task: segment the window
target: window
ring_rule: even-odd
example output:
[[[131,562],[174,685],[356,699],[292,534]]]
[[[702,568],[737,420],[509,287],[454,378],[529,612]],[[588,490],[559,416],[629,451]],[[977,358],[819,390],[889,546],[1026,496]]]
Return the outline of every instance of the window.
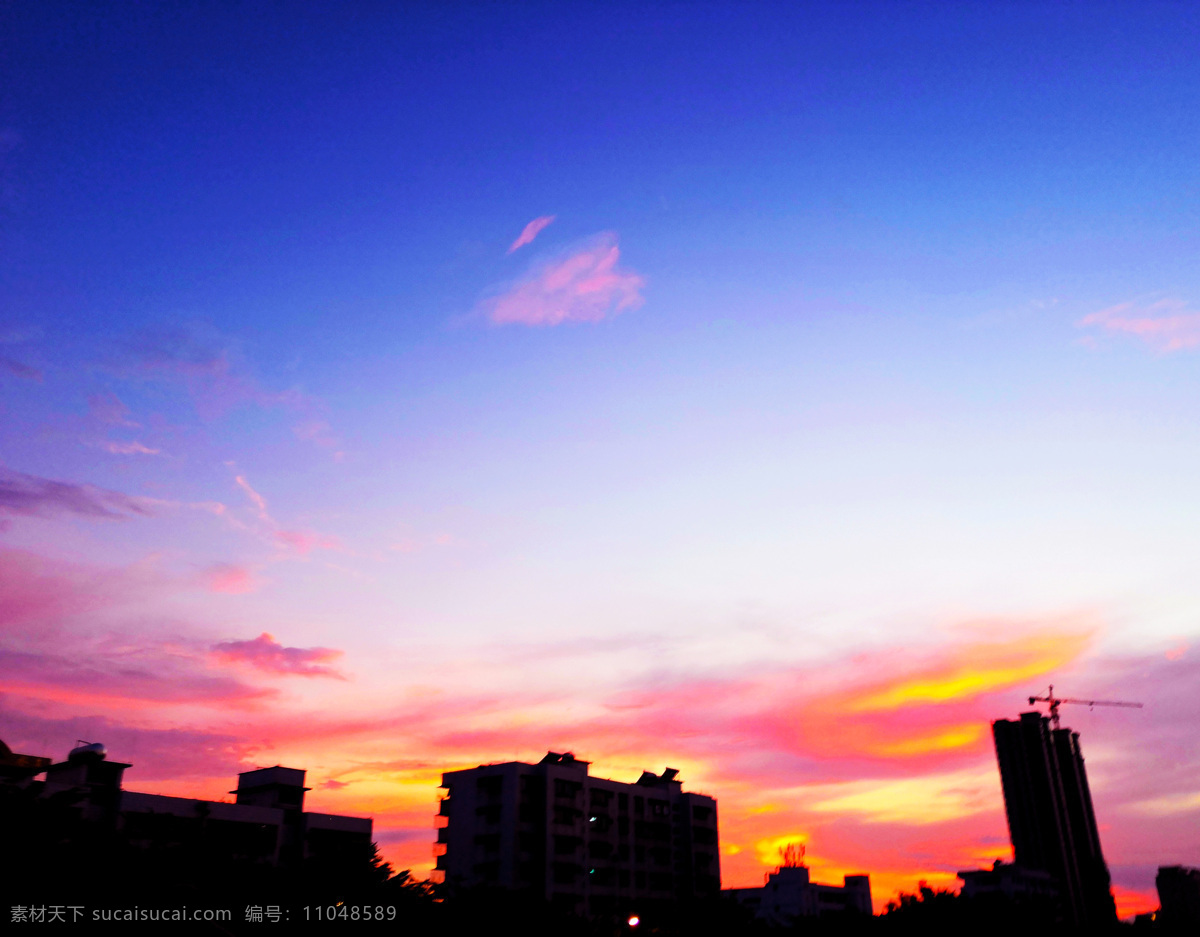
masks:
[[[486,881],[493,881],[497,880],[499,871],[499,861],[488,861],[475,864],[473,868],[476,875],[480,878]]]
[[[602,834],[607,832],[611,829],[612,823],[611,817],[607,814],[603,813],[597,814],[593,813],[589,818],[589,827],[593,832]]]
[[[557,884],[573,884],[581,871],[581,868],[576,864],[560,862],[554,862],[554,882]]]
[[[576,795],[582,786],[581,783],[559,778],[555,780],[555,798],[574,799]]]
[[[589,856],[593,858],[606,859],[611,856],[613,849],[612,844],[601,840],[594,840],[589,842],[588,851]]]

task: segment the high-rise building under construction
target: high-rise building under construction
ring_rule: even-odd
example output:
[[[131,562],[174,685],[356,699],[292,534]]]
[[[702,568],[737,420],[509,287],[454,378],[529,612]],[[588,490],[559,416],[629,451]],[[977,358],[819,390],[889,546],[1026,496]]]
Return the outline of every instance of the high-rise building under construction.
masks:
[[[1017,720],[997,720],[992,726],[1015,862],[1020,867],[1045,871],[1054,877],[1060,891],[1065,918],[1077,927],[1101,925],[1117,921],[1108,869],[1103,856],[1078,734],[1067,728],[1051,728],[1050,720],[1038,712],[1025,712]]]

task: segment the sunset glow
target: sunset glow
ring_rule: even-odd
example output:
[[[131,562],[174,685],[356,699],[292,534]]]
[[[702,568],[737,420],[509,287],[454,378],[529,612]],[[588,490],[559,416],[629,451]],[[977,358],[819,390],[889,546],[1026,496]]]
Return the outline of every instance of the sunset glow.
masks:
[[[957,889],[956,873],[1012,857],[990,723],[1028,711],[1032,694],[1139,701],[1144,709],[1062,706],[1062,723],[1079,732],[1120,914],[1153,911],[1158,865],[1200,865],[1200,576],[1200,297],[1193,162],[1200,16],[1191,6],[879,5],[880,15],[845,15],[838,4],[554,5],[364,4],[211,16],[199,7],[94,10],[26,3],[11,18],[0,143],[0,735],[14,751],[62,759],[77,739],[104,742],[131,790],[227,799],[240,771],[277,764],[306,769],[310,810],[372,817],[380,850],[396,868],[430,874],[442,772],[569,751],[621,782],[667,767],[718,803],[722,886],[757,886],[796,842],[818,882],[869,873],[877,910],[919,881]]]

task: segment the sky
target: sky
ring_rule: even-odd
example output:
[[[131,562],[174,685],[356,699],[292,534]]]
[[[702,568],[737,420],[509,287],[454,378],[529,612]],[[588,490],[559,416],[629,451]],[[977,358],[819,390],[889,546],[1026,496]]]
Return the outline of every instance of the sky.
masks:
[[[1034,692],[1143,702],[1139,709],[1063,707],[1064,722],[1079,731],[1120,913],[1153,909],[1156,866],[1200,863],[1200,339],[1199,10],[1176,3],[685,3],[244,5],[180,3],[9,5],[0,14],[0,734],[14,750],[62,758],[77,738],[105,743],[133,790],[221,798],[239,770],[280,763],[308,770],[310,809],[374,817],[376,839],[393,865],[428,874],[441,772],[571,750],[605,778],[678,767],[686,787],[718,798],[723,886],[754,886],[799,841],[818,882],[869,872],[876,903],[1011,856],[989,722],[1021,713]]]

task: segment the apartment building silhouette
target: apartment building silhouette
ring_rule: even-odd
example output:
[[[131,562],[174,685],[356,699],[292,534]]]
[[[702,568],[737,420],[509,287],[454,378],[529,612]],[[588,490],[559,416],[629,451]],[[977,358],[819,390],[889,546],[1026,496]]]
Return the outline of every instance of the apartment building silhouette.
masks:
[[[305,811],[305,771],[278,765],[240,773],[233,803],[124,790],[123,777],[130,764],[109,759],[101,743],[81,743],[60,763],[43,757],[14,754],[0,741],[0,782],[31,797],[28,803],[65,803],[63,835],[69,838],[105,829],[115,842],[136,850],[163,856],[174,851],[210,855],[216,860],[289,869],[311,860],[360,861],[371,851],[372,819]]]
[[[444,773],[441,787],[448,791],[440,805],[436,868],[450,887],[491,886],[523,891],[573,912],[599,916],[639,914],[686,899],[720,893],[717,804],[712,797],[684,791],[676,770],[668,768],[660,776],[647,771],[633,784],[589,776],[589,763],[566,753],[549,752],[538,764],[509,762]]]

